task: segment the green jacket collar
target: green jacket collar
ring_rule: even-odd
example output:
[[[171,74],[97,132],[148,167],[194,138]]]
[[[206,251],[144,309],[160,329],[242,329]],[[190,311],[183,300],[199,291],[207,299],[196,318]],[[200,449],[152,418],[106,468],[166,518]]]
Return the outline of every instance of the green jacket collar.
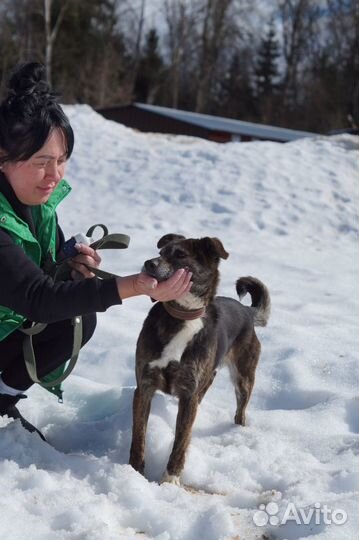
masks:
[[[0,191],[0,226],[4,229],[12,232],[16,230],[19,236],[28,241],[33,241],[35,240],[27,224],[17,215],[4,195]],[[32,208],[33,215],[37,215],[40,208],[51,213],[55,212],[56,208],[64,198],[68,195],[71,190],[71,187],[65,179],[62,179],[46,203]]]

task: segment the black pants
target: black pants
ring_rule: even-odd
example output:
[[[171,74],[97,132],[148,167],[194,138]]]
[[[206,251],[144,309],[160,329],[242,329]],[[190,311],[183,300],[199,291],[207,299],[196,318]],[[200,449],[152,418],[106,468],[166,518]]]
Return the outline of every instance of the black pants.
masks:
[[[70,359],[73,346],[73,326],[70,319],[54,323],[48,324],[46,328],[38,334],[33,336],[33,345],[36,361],[38,376],[41,378],[49,373]],[[21,331],[17,330],[0,342],[0,368],[1,376],[5,384],[13,388],[20,390],[26,390],[34,384],[30,378],[27,372],[23,356],[22,344],[25,336]],[[93,335],[96,325],[96,314],[92,313],[83,316],[83,333],[82,346],[86,344]]]

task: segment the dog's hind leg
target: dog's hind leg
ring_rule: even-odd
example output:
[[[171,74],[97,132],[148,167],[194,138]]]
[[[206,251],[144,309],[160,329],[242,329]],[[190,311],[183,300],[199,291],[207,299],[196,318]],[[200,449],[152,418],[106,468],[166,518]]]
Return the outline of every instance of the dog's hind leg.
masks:
[[[204,396],[209,388],[212,384],[217,372],[215,371],[213,371],[212,375],[204,386],[200,391],[198,397],[198,404],[200,404]]]
[[[239,375],[237,379],[237,383],[235,386],[235,390],[237,402],[237,408],[236,413],[234,419],[235,423],[244,426],[246,425],[246,419],[245,414],[248,403],[250,398],[254,383],[254,377],[243,377]]]
[[[184,465],[186,451],[190,442],[193,424],[196,416],[198,405],[198,396],[185,397],[180,397],[177,417],[175,438],[172,451],[168,462],[167,469],[162,479],[162,482],[170,482],[179,485],[180,483],[180,475]]]
[[[230,355],[229,367],[232,381],[234,385],[237,404],[236,415],[235,413],[234,422],[245,427],[246,421],[246,408],[250,399],[255,380],[255,372],[260,353],[260,344],[254,333],[250,346],[248,346],[244,349],[242,348],[239,353],[235,343],[232,349]]]
[[[150,387],[145,389],[139,385],[135,390],[133,402],[133,417],[132,440],[129,463],[133,468],[142,474],[144,474],[145,460],[144,461],[145,447],[145,441],[146,433],[152,398],[155,391],[155,389]]]

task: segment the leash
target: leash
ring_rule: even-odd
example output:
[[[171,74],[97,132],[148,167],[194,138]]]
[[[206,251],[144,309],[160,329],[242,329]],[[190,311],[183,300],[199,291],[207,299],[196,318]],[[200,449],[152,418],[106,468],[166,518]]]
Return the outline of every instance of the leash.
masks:
[[[89,247],[95,250],[110,249],[126,249],[128,246],[131,238],[125,234],[115,233],[109,234],[106,226],[102,224],[95,224],[89,228],[85,236],[91,238],[96,228],[101,228],[103,232],[103,236],[97,240],[89,244]],[[106,279],[120,277],[116,274],[82,263],[90,271],[97,277],[101,279]],[[55,275],[55,279],[61,272],[64,266],[67,266],[67,261],[66,259],[57,264],[57,269]]]
[[[23,352],[25,364],[28,374],[32,381],[39,384],[46,389],[52,389],[61,384],[70,374],[73,370],[77,362],[82,342],[82,316],[72,318],[72,323],[74,327],[74,332],[73,347],[70,360],[67,364],[63,373],[59,376],[47,382],[38,378],[36,362],[32,340],[32,336],[36,335],[45,329],[47,325],[46,323],[34,323],[28,328],[23,328],[19,329],[26,335],[23,342]]]
[[[29,376],[32,381],[39,384],[50,391],[54,391],[55,387],[60,385],[70,374],[73,370],[77,362],[82,344],[83,331],[82,316],[74,316],[71,321],[74,328],[73,346],[71,356],[62,374],[48,381],[42,380],[38,376],[35,356],[33,346],[32,337],[38,334],[46,328],[47,323],[40,323],[32,322],[30,327],[23,327],[19,329],[25,334],[23,345],[23,354],[26,368]],[[105,249],[124,249],[128,247],[130,240],[128,235],[119,233],[109,234],[106,226],[102,224],[96,224],[88,229],[86,236],[91,238],[94,231],[98,227],[102,229],[103,233],[102,237],[90,244],[91,248],[96,250]],[[107,279],[115,277],[120,277],[115,274],[93,267],[89,265],[84,265],[100,279]],[[58,263],[54,263],[55,269],[54,280],[58,279],[61,270],[67,263],[66,259]],[[58,399],[62,402],[62,396]]]

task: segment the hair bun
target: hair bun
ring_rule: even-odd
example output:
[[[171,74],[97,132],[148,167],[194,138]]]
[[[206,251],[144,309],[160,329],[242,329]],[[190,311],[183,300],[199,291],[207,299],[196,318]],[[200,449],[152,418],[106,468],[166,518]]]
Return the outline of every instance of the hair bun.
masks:
[[[11,97],[24,98],[22,97],[33,95],[45,97],[49,97],[51,94],[50,87],[47,81],[46,72],[46,68],[42,63],[32,62],[18,66],[16,70],[13,72],[8,84],[8,92]]]

